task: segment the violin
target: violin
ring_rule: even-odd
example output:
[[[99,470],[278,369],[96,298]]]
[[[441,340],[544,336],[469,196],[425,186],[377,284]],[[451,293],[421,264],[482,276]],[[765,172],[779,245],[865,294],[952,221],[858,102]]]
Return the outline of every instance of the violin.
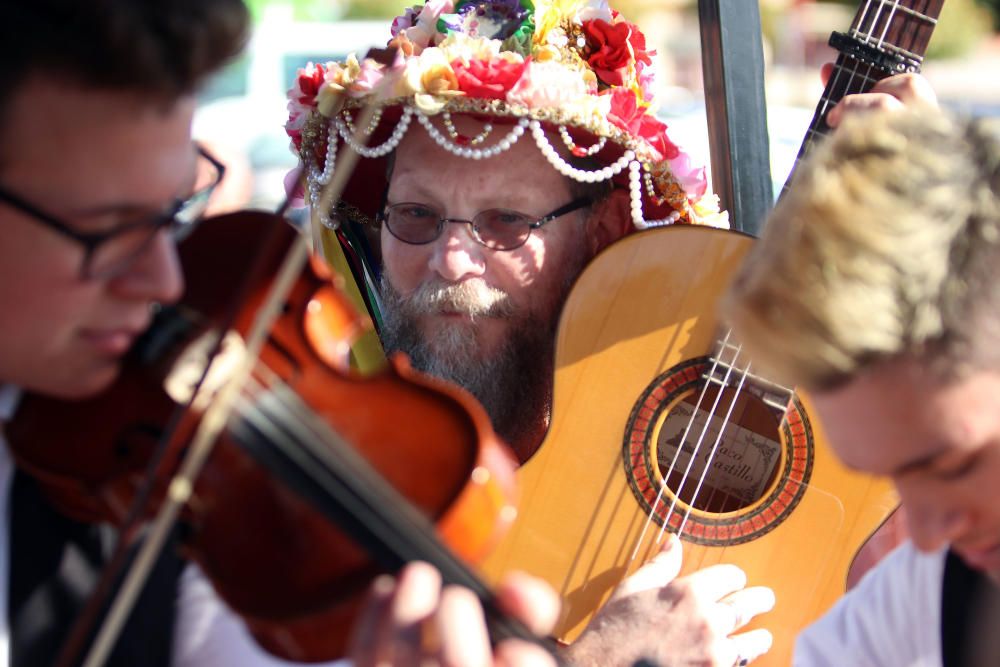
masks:
[[[351,342],[372,324],[355,313],[321,261],[313,260],[298,275],[222,430],[180,514],[182,555],[200,566],[223,600],[244,620],[255,640],[271,654],[293,661],[324,661],[341,657],[364,592],[373,576],[419,557],[439,567],[446,581],[469,586],[489,603],[489,592],[463,564],[482,557],[513,518],[513,457],[494,434],[484,411],[465,391],[413,372],[403,357],[394,358],[384,370],[366,378],[351,371],[348,360]],[[125,538],[136,532],[127,522],[146,520],[172,491],[171,478],[202,419],[214,385],[222,386],[276,271],[298,233],[279,216],[262,212],[240,212],[205,221],[178,249],[188,286],[180,303],[161,310],[153,324],[123,361],[120,376],[113,387],[91,400],[68,402],[27,394],[6,433],[15,462],[37,479],[50,502],[62,513],[82,521],[118,523]],[[498,635],[530,636],[485,603]]]

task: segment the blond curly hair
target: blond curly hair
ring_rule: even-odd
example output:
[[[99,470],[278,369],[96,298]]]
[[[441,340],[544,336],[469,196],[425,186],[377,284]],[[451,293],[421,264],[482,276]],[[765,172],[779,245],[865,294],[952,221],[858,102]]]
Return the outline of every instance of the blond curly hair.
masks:
[[[850,118],[799,168],[789,192],[774,211],[762,235],[723,301],[721,312],[754,360],[780,380],[810,389],[829,389],[882,361],[906,357],[929,363],[945,377],[959,376],[976,367],[1000,368],[1000,135],[984,121],[955,117],[937,110],[923,109],[892,113],[872,113]]]

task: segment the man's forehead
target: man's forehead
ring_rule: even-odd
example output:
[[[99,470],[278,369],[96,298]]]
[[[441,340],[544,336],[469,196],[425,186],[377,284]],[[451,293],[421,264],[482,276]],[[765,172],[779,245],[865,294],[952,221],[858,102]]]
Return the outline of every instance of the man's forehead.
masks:
[[[48,82],[29,80],[12,97],[4,115],[5,124],[0,135],[0,177],[5,185],[31,199],[58,194],[67,208],[105,203],[161,204],[164,200],[177,195],[191,179],[194,162],[190,131],[194,102],[192,98],[180,98],[168,107],[160,100],[137,100],[134,94],[56,86]]]
[[[957,380],[946,379],[927,368],[919,361],[906,359],[878,365],[835,390],[813,394],[812,399],[835,450],[848,466],[881,474],[890,474],[932,462],[936,459],[962,450],[975,448],[985,442],[1000,439],[1000,373],[981,371]]]

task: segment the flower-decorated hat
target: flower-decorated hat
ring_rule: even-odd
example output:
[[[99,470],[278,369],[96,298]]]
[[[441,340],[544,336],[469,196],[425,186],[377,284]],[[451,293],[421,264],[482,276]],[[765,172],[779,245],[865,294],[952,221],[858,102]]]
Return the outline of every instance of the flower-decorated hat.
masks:
[[[632,220],[637,228],[684,222],[728,226],[714,196],[707,193],[706,172],[668,137],[667,128],[653,113],[654,66],[644,35],[603,0],[427,0],[394,19],[388,46],[397,48],[396,62],[391,65],[352,56],[342,63],[311,64],[300,72],[296,84],[289,92],[289,118],[286,129],[304,165],[310,204],[317,205],[322,187],[329,182],[345,144],[363,157],[341,197],[349,208],[366,219],[375,219],[385,186],[385,158],[409,131],[426,131],[443,149],[470,160],[486,160],[502,153],[518,141],[533,141],[556,170],[580,182],[595,183],[609,180],[630,191]],[[461,136],[452,120],[453,114],[470,114],[488,121],[479,136]],[[364,145],[354,140],[360,109],[371,104],[377,109],[373,121],[361,130],[368,137]],[[575,155],[598,168],[577,167],[562,155]]]

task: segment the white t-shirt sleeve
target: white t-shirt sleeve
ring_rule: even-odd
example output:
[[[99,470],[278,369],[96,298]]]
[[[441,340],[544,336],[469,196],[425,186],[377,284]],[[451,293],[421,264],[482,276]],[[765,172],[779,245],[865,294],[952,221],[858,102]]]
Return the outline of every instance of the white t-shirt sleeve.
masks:
[[[923,555],[908,541],[896,549],[865,575],[856,587],[839,600],[826,614],[800,634],[796,645],[793,663],[796,667],[839,667],[845,665],[856,667],[940,667],[942,663],[940,633],[942,581],[946,549]]]
[[[240,619],[219,599],[211,585],[197,566],[190,563],[181,575],[174,640],[173,667],[280,667],[300,664],[279,659],[263,651],[255,642]],[[314,667],[347,667],[351,664],[345,660],[326,663],[309,663]]]

